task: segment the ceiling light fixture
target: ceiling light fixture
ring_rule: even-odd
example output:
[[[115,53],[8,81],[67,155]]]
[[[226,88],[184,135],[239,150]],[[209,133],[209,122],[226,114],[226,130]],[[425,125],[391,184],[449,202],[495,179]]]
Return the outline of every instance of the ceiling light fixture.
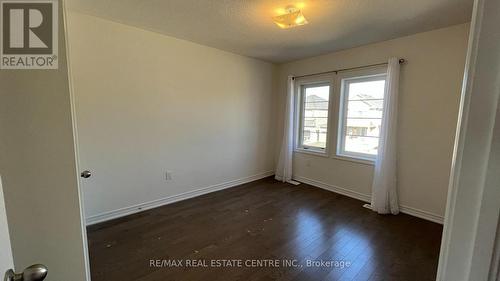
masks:
[[[281,28],[285,29],[298,26],[304,25],[308,23],[308,22],[300,10],[293,6],[289,6],[285,8],[286,13],[284,14],[273,17],[273,21]]]

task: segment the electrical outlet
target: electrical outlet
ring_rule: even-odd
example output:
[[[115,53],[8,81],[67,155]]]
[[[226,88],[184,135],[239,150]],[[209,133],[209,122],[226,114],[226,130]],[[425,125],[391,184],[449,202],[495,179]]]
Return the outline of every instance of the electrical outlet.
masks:
[[[173,174],[172,176],[173,172],[171,171],[166,171],[165,179],[168,181],[172,180],[173,178]]]

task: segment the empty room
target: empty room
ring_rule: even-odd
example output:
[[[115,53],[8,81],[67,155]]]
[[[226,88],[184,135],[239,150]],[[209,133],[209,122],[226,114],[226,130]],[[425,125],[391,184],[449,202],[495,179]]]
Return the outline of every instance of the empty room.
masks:
[[[356,0],[197,1],[193,0],[140,1],[126,0],[0,0],[2,20],[0,122],[0,243],[2,250],[0,265],[6,281],[262,280],[445,281],[498,281],[500,253],[498,244],[500,132],[498,106],[500,91],[500,34],[497,29],[500,4],[495,0],[422,0],[418,1]]]

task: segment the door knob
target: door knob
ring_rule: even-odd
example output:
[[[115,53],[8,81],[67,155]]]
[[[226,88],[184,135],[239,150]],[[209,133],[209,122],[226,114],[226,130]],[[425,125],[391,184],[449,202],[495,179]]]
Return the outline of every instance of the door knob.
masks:
[[[81,177],[83,178],[87,178],[91,177],[92,173],[90,171],[86,170],[82,172],[81,173]]]
[[[41,264],[36,264],[27,268],[21,273],[16,273],[11,269],[10,269],[5,273],[5,277],[4,281],[40,281],[44,280],[48,273],[48,271],[47,267]]]

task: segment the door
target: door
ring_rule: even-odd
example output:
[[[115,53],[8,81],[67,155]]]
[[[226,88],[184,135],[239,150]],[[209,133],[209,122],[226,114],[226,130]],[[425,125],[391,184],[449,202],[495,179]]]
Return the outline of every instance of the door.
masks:
[[[13,267],[13,261],[10,241],[6,213],[3,192],[1,175],[0,178],[0,250],[0,269],[8,269]]]
[[[75,148],[71,96],[66,55],[65,32],[63,13],[63,2],[59,1],[57,6],[58,40],[58,69],[0,69],[0,171],[13,256],[13,263],[16,272],[21,272],[28,266],[39,263],[48,266],[48,277],[44,280],[55,281],[88,281],[88,265],[86,255],[86,241],[81,211]],[[3,273],[11,267],[8,255],[3,262],[3,255],[0,267],[0,280],[3,280]],[[0,252],[4,252],[4,244],[8,243],[3,233]],[[5,233],[6,229],[3,223],[1,231]]]

